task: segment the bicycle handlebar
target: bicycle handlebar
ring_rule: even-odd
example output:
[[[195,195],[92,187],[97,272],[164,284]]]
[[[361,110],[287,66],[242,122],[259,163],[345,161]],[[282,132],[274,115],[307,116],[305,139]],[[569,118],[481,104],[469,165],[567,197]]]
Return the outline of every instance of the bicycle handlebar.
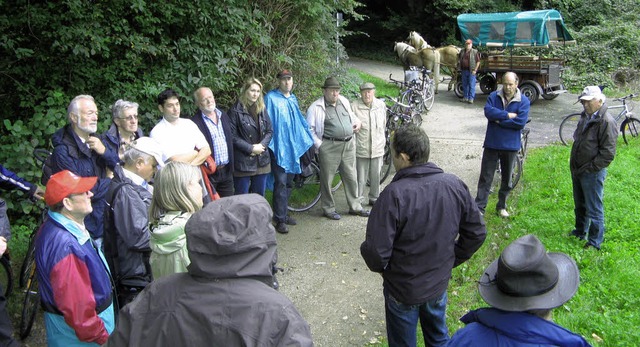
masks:
[[[41,166],[43,165],[47,157],[51,155],[51,153],[49,150],[42,148],[36,148],[33,150],[33,154],[34,158],[39,164]]]
[[[613,99],[613,101],[617,101],[626,102],[626,99],[632,99],[638,95],[636,94],[632,94],[622,97]]]

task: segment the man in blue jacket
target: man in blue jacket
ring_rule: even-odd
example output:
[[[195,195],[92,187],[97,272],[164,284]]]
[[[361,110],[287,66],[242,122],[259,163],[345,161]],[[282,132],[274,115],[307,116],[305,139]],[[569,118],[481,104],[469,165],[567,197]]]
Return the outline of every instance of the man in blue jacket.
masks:
[[[467,325],[455,333],[449,342],[448,347],[483,346],[523,347],[530,346],[562,346],[583,347],[590,346],[584,338],[552,322],[552,309],[563,305],[576,294],[579,284],[579,270],[574,260],[564,253],[548,253],[538,238],[533,235],[527,235],[515,240],[505,248],[499,258],[488,266],[479,282],[479,291],[481,296],[491,307],[471,311],[459,319]]]
[[[501,182],[496,209],[499,216],[505,218],[509,217],[506,204],[507,197],[512,189],[511,178],[518,151],[521,146],[521,131],[527,123],[530,106],[529,98],[523,96],[517,87],[519,80],[516,74],[512,72],[507,72],[502,77],[503,89],[490,93],[484,108],[484,114],[488,121],[484,143],[484,148],[475,202],[484,214],[495,173],[499,162],[501,170]]]

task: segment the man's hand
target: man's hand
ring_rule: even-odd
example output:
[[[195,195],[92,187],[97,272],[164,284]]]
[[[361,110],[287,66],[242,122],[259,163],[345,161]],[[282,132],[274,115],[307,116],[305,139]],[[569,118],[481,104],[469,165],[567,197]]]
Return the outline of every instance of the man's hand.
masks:
[[[36,186],[36,190],[33,193],[32,197],[39,200],[43,200],[44,198],[45,191],[40,187],[38,186]]]
[[[5,237],[1,236],[0,237],[0,256],[2,256],[5,252],[7,248],[7,241]]]
[[[94,136],[90,136],[86,143],[90,149],[96,152],[97,154],[102,155],[106,152],[106,148],[102,142],[99,138]]]
[[[510,112],[509,114],[508,112],[508,117],[509,119],[513,119],[517,117],[517,113],[514,113]]]

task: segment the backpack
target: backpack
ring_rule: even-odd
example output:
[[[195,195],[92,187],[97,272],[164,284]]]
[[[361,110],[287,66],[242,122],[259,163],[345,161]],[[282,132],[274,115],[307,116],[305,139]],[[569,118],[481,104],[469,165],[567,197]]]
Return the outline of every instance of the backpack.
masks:
[[[112,181],[105,198],[107,205],[104,216],[103,252],[109,266],[113,278],[116,284],[118,284],[120,279],[120,269],[118,259],[117,238],[114,234],[115,230],[115,226],[113,210],[113,203],[120,189],[126,185],[132,185],[127,182],[114,182]]]

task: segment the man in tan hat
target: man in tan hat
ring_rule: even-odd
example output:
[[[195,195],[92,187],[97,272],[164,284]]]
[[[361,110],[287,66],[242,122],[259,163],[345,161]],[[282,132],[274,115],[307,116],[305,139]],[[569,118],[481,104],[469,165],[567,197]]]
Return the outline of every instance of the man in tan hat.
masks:
[[[105,213],[104,252],[114,278],[118,294],[119,307],[122,307],[134,299],[137,294],[153,280],[149,260],[151,252],[149,242],[150,237],[149,220],[149,212],[152,196],[153,188],[149,183],[153,178],[158,167],[163,165],[161,147],[157,142],[149,137],[141,137],[129,144],[124,153],[124,166],[116,166],[113,179],[107,194],[108,209]]]
[[[352,103],[352,109],[354,113],[362,123],[360,130],[356,134],[356,165],[358,185],[358,194],[361,204],[365,204],[364,190],[368,180],[370,187],[368,197],[369,205],[373,205],[377,199],[380,193],[380,173],[383,162],[384,149],[386,140],[385,136],[386,114],[387,109],[385,103],[375,97],[375,84],[367,82],[360,85],[360,91],[361,97]]]
[[[605,229],[603,200],[604,182],[607,173],[606,169],[614,159],[618,134],[617,124],[609,113],[605,104],[606,98],[598,86],[589,86],[584,89],[579,98],[584,108],[574,134],[574,140],[571,151],[570,160],[570,167],[573,189],[575,221],[575,227],[570,234],[581,240],[587,241],[583,247],[586,249],[590,247],[600,250],[604,237]]]
[[[552,322],[552,309],[561,306],[571,299],[577,291],[579,284],[579,270],[574,260],[564,253],[548,253],[538,238],[533,235],[527,235],[515,240],[505,248],[499,258],[488,266],[479,282],[479,291],[481,296],[493,308],[483,308],[469,312],[459,320],[467,325],[455,333],[447,346],[473,346],[477,345],[490,346],[590,346],[584,338]]]
[[[314,141],[314,146],[318,150],[320,173],[321,206],[325,217],[334,220],[338,220],[342,217],[336,212],[335,203],[331,186],[335,175],[339,170],[343,183],[350,214],[368,218],[370,211],[364,210],[357,196],[357,183],[355,163],[356,162],[354,134],[360,130],[361,122],[353,113],[349,102],[345,97],[340,95],[341,86],[336,77],[328,77],[322,87],[324,95],[309,106],[307,113],[307,118]]]
[[[49,208],[48,217],[40,229],[35,241],[36,266],[42,307],[45,311],[44,316],[48,346],[76,346],[86,343],[105,344],[115,324],[111,281],[108,266],[100,249],[92,239],[83,220],[93,211],[91,190],[96,184],[98,177],[81,177],[68,170],[63,170],[51,176],[47,183],[44,199]]]

